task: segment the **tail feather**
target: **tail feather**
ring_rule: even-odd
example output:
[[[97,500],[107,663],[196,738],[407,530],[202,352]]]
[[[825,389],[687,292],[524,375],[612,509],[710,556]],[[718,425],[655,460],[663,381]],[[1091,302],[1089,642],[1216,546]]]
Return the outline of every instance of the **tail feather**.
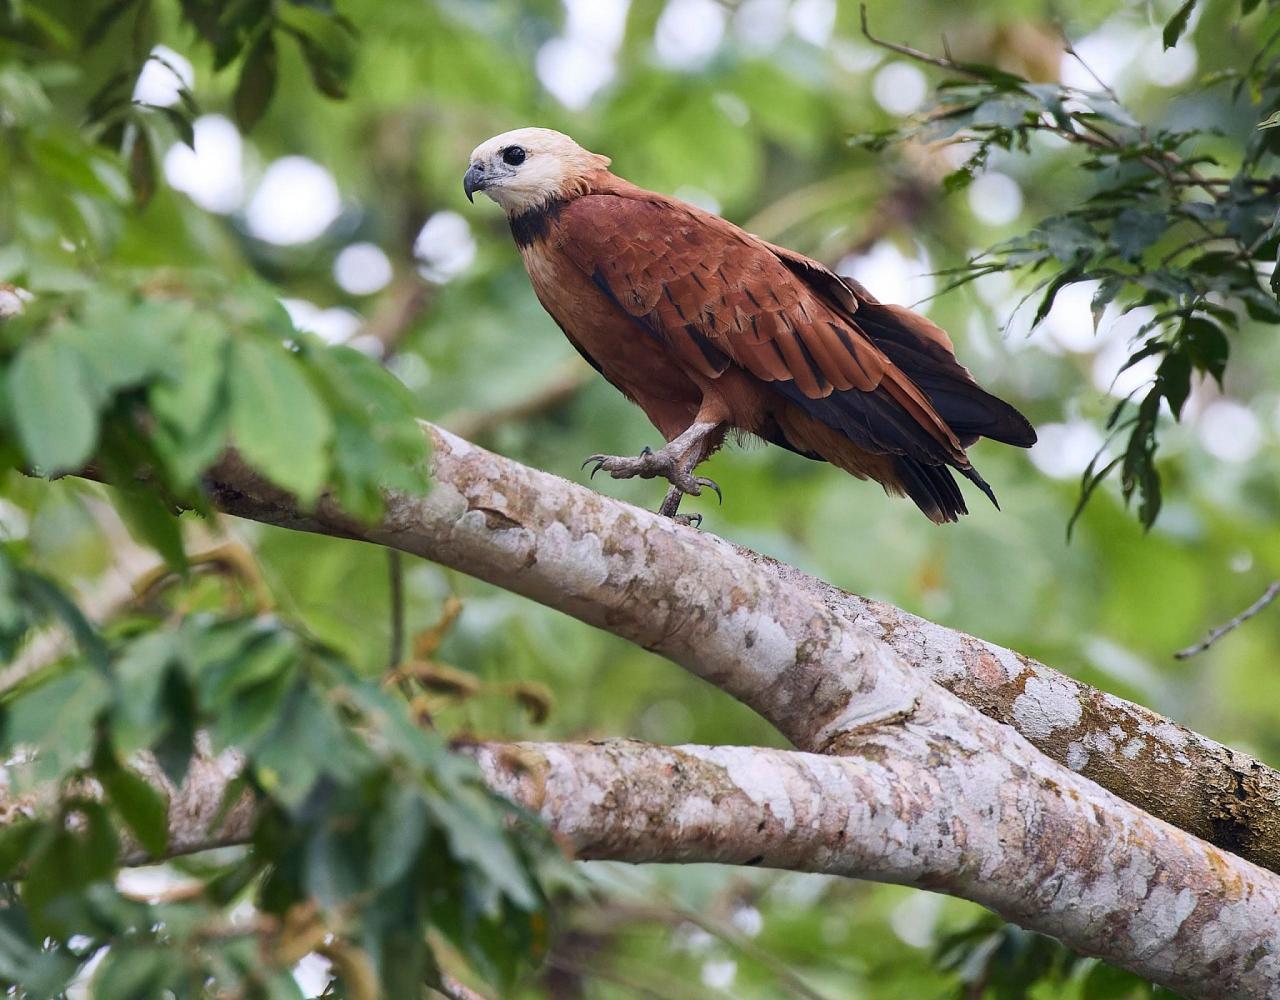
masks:
[[[978,386],[969,371],[956,360],[944,333],[925,318],[900,307],[865,302],[857,314],[858,325],[885,355],[924,392],[935,409],[967,447],[981,436],[1019,447],[1029,447],[1037,441],[1033,427],[1017,409]]]
[[[940,524],[954,522],[969,512],[962,494],[948,468],[942,465],[931,465],[900,456],[893,462],[901,490],[933,521]]]

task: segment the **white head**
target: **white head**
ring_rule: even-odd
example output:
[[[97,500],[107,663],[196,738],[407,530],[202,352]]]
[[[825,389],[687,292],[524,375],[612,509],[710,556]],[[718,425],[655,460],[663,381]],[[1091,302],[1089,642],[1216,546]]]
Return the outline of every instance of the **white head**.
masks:
[[[510,131],[494,137],[479,145],[471,154],[469,167],[464,177],[464,189],[470,201],[475,191],[482,191],[496,202],[511,216],[543,206],[553,199],[572,197],[588,190],[591,175],[608,168],[610,158],[585,150],[565,134],[544,128],[528,127]]]

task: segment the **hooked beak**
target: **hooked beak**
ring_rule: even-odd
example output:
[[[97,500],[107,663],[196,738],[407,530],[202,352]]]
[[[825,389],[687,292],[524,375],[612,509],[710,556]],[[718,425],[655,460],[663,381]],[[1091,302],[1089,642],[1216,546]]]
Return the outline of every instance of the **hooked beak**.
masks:
[[[464,191],[469,202],[474,202],[473,196],[475,192],[484,190],[486,186],[486,179],[483,164],[479,163],[472,163],[464,175],[463,183]]]

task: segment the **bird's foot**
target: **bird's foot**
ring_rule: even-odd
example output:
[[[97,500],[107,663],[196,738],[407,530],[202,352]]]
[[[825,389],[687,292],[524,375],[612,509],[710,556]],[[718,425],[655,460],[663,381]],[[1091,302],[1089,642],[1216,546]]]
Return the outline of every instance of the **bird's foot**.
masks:
[[[719,486],[711,479],[696,476],[682,463],[682,456],[666,447],[656,451],[646,447],[637,457],[597,455],[590,456],[583,464],[583,469],[594,463],[591,478],[601,470],[608,472],[613,479],[642,478],[646,479],[661,478],[666,479],[678,493],[699,496],[704,488],[712,490],[722,502],[722,496]]]
[[[689,514],[674,514],[670,516],[671,520],[678,524],[699,529],[704,517],[698,513],[691,513]]]

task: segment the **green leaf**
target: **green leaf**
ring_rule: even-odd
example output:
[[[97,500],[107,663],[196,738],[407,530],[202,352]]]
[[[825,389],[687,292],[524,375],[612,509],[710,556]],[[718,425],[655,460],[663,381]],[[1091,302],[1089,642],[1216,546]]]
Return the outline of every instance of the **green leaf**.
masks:
[[[229,412],[227,385],[230,361],[229,340],[226,329],[216,317],[197,312],[188,322],[176,351],[176,364],[166,377],[153,383],[149,392],[149,403],[158,423],[152,435],[156,448],[168,466],[171,484],[179,488],[194,484],[199,475],[220,456],[226,446]]]
[[[386,793],[382,806],[374,819],[372,833],[372,851],[369,861],[371,886],[376,889],[387,888],[403,877],[415,861],[426,834],[427,810],[420,794],[412,787],[394,784]]]
[[[174,129],[181,142],[194,152],[195,144],[194,123],[189,113],[182,109],[174,107],[157,107],[155,110],[165,117]]]
[[[173,509],[153,492],[131,486],[117,487],[110,494],[113,505],[120,514],[131,534],[138,540],[152,547],[177,573],[185,572],[188,565],[179,521]]]
[[[240,74],[233,100],[236,121],[242,131],[249,132],[262,119],[277,86],[278,62],[277,52],[272,34],[265,29],[246,56]]]
[[[182,957],[172,949],[123,943],[109,949],[101,964],[96,970],[92,980],[94,996],[134,1000],[172,995],[171,984],[182,972]]]
[[[92,750],[97,719],[110,702],[110,692],[105,680],[98,673],[81,668],[69,671],[20,696],[5,706],[0,723],[0,741],[8,753],[20,746],[29,746],[37,752],[30,766],[34,780],[56,779],[87,764]]]
[[[241,692],[275,679],[298,662],[299,650],[298,638],[283,629],[261,635],[247,645],[236,655],[199,671],[196,678],[202,701],[215,713],[223,711],[229,702]]]
[[[92,884],[111,880],[115,873],[120,845],[104,806],[88,799],[67,803],[64,813],[77,819],[74,823],[61,819],[53,835],[44,841],[30,864],[21,888],[22,899],[29,911],[33,926],[43,934],[62,937],[77,933],[91,933],[96,930],[98,921],[85,897],[85,892]]]
[[[1230,351],[1230,346],[1226,335],[1216,323],[1201,317],[1192,317],[1185,322],[1180,332],[1186,345],[1190,360],[1197,370],[1211,374],[1221,387]]]
[[[1091,313],[1095,335],[1107,307],[1115,298],[1124,283],[1124,279],[1116,275],[1108,275],[1101,280],[1091,300]]]
[[[1191,13],[1199,0],[1185,0],[1166,24],[1163,31],[1163,45],[1166,50],[1175,46],[1187,27]]]
[[[24,570],[19,575],[22,589],[31,604],[40,608],[46,613],[59,619],[75,640],[80,651],[101,677],[107,677],[109,670],[109,653],[102,638],[75,602],[71,599],[53,582],[38,574]]]
[[[332,485],[342,508],[355,517],[371,522],[382,512],[382,489],[391,489],[418,495],[426,492],[427,438],[414,416],[415,401],[403,384],[372,359],[349,347],[321,347],[307,341],[304,345],[304,357],[335,418]]]
[[[1146,211],[1134,208],[1125,208],[1117,217],[1111,231],[1111,241],[1118,254],[1128,260],[1137,260],[1143,251],[1162,236],[1168,224],[1168,217],[1163,213]]]
[[[332,420],[300,369],[298,361],[282,347],[268,347],[248,338],[235,341],[233,348],[230,385],[232,434],[236,445],[243,455],[269,479],[295,494],[303,506],[312,503],[325,484],[329,464],[327,451],[333,432]]]
[[[1063,263],[1070,264],[1097,251],[1100,246],[1099,235],[1087,221],[1078,217],[1069,215],[1049,219],[1042,223],[1038,231],[1050,253]]]
[[[98,437],[99,416],[91,401],[94,397],[81,357],[72,347],[57,337],[44,337],[26,344],[9,370],[6,385],[11,416],[24,451],[31,464],[47,474],[78,470],[90,457]]]
[[[160,736],[152,745],[151,750],[166,776],[176,786],[183,784],[195,749],[195,738],[198,721],[198,707],[194,694],[185,676],[178,670],[167,670],[160,686],[159,713],[164,727]]]
[[[100,748],[93,771],[104,788],[111,803],[145,850],[153,857],[162,857],[168,842],[167,814],[168,804],[160,792],[136,773],[122,766],[108,750]]]
[[[175,636],[170,630],[145,632],[124,646],[116,657],[115,672],[118,693],[111,714],[111,733],[116,751],[126,756],[150,746],[161,737],[169,725],[164,706],[164,686],[178,656],[178,644]]]
[[[300,44],[314,83],[320,91],[330,97],[339,99],[347,97],[347,87],[355,64],[355,47],[353,35],[342,19],[311,6],[307,6],[291,1],[277,5],[276,15],[280,23],[290,30]]]
[[[0,828],[0,877],[8,878],[25,860],[45,828],[44,824],[34,819],[21,818]]]
[[[116,21],[131,7],[135,6],[140,0],[114,0],[101,9],[90,23],[82,38],[81,45],[85,51],[100,43]]]
[[[142,208],[149,204],[156,191],[157,183],[156,163],[149,132],[145,129],[138,127],[133,133],[128,160],[128,174],[137,205]]]
[[[1168,402],[1175,419],[1180,419],[1181,411],[1190,391],[1191,360],[1188,354],[1180,351],[1172,351],[1166,355],[1157,370],[1157,380],[1161,393]]]
[[[76,350],[101,403],[120,391],[144,385],[175,372],[181,360],[175,346],[176,333],[196,314],[184,304],[141,302],[113,290],[89,295],[83,310],[84,320],[60,329],[58,336]]]
[[[352,782],[367,761],[362,761],[330,705],[322,701],[314,691],[301,689],[283,706],[275,727],[261,742],[253,760],[254,774],[260,786],[275,800],[292,812],[301,808],[323,774],[340,783]]]
[[[528,911],[536,909],[539,903],[537,892],[524,866],[520,861],[487,793],[480,788],[455,788],[450,796],[431,795],[427,798],[430,811],[445,831],[452,854],[460,861],[472,863],[519,908]]]
[[[1048,315],[1053,305],[1057,295],[1063,287],[1081,279],[1081,272],[1079,268],[1072,267],[1054,277],[1050,282],[1032,321],[1033,328],[1039,325]]]

